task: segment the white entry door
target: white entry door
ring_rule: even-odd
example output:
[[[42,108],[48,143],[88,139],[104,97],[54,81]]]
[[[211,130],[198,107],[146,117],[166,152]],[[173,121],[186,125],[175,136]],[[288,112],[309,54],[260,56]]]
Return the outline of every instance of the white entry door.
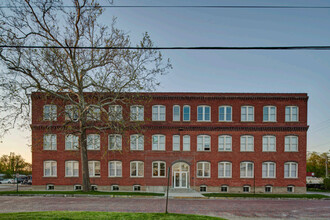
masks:
[[[174,172],[174,188],[188,188],[188,172]]]

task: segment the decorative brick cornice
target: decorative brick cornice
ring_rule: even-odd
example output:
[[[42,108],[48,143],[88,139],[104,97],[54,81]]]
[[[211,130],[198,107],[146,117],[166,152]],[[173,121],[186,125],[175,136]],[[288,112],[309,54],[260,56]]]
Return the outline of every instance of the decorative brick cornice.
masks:
[[[139,127],[142,130],[165,130],[188,131],[307,131],[309,127],[310,126],[213,126],[194,126],[196,125],[188,126],[183,126],[163,125],[143,125]],[[65,127],[61,125],[31,125],[32,130],[66,130],[66,127]],[[78,126],[71,126],[70,129],[78,129]],[[130,130],[129,128],[126,130]]]

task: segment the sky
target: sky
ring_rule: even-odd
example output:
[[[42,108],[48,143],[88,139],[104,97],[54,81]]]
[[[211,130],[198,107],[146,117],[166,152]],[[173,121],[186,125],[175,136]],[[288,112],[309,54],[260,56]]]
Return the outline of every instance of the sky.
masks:
[[[313,151],[324,152],[330,150],[330,51],[191,51],[178,51],[162,51],[163,57],[170,58],[173,68],[169,73],[159,78],[161,84],[156,91],[163,92],[233,92],[308,93],[309,97],[308,106],[308,137],[307,151]],[[236,9],[174,8],[113,8],[105,10],[101,21],[109,24],[113,15],[117,17],[117,26],[131,35],[131,39],[135,44],[142,37],[142,33],[148,32],[156,46],[279,46],[330,45],[330,9]],[[268,5],[313,6],[330,6],[330,1],[280,0],[273,1],[223,0],[169,0],[165,1],[157,0],[114,0],[114,5]],[[0,155],[12,152],[21,154],[27,161],[31,161],[30,138],[30,131],[22,131],[15,129],[0,142]],[[100,0],[101,4],[108,5],[110,1]]]

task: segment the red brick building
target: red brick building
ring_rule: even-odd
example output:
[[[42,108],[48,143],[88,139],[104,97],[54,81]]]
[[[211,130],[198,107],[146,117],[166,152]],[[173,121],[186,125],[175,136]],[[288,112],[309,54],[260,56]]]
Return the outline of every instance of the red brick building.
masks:
[[[305,193],[306,179],[306,142],[308,126],[307,121],[307,94],[253,93],[147,93],[152,97],[151,101],[139,105],[109,106],[116,114],[111,120],[127,119],[134,123],[142,121],[143,133],[138,134],[131,129],[119,135],[109,131],[99,132],[95,130],[88,130],[88,153],[91,184],[99,190],[142,191],[162,191],[166,190],[168,169],[170,166],[170,186],[174,188],[190,188],[198,191],[239,193],[244,192],[279,193],[291,192],[296,193]],[[59,101],[48,99],[41,93],[33,93],[32,98],[32,140],[33,188],[38,189],[72,190],[80,189],[82,181],[80,155],[77,149],[78,140],[75,136],[67,135],[63,126],[67,119],[65,114],[60,113],[60,109],[65,109],[73,117],[70,107]]]

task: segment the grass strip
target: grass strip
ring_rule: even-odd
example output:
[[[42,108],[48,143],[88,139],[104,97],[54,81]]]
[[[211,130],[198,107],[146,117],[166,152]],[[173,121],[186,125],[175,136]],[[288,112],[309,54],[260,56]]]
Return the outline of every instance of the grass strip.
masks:
[[[159,193],[139,192],[109,192],[93,191],[89,192],[77,191],[17,191],[19,192],[13,191],[0,191],[0,195],[17,194],[21,195],[34,194],[58,194],[73,195],[77,194],[92,195],[124,195],[131,196],[129,195],[136,196],[164,196],[164,193]]]
[[[317,194],[240,194],[222,193],[205,193],[204,196],[209,197],[240,197],[259,198],[300,198],[317,199],[330,198],[329,196]]]
[[[34,219],[41,220],[48,219],[46,220],[55,219],[86,219],[104,219],[127,220],[140,219],[147,220],[155,220],[153,219],[162,220],[220,220],[224,220],[226,219],[213,217],[197,215],[179,214],[150,213],[130,213],[108,212],[77,212],[71,211],[73,212],[67,211],[47,211],[43,212],[31,212],[9,213],[0,213],[0,219]]]

